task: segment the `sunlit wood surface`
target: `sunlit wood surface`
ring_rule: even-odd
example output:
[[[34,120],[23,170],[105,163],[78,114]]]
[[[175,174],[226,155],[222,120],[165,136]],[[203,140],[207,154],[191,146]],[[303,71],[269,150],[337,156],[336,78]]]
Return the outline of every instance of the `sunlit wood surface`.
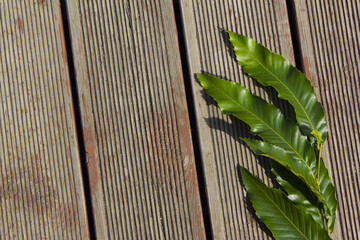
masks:
[[[114,1],[30,0],[0,0],[0,239],[207,239],[271,239],[271,234],[254,216],[254,212],[239,177],[238,166],[244,166],[268,184],[272,184],[267,173],[269,169],[266,159],[255,156],[238,138],[249,135],[248,127],[236,119],[222,115],[214,102],[201,89],[193,74],[207,72],[243,84],[253,92],[273,102],[287,114],[288,110],[286,103],[275,100],[276,92],[262,88],[244,74],[236,62],[222,29],[228,29],[251,37],[300,66],[311,80],[326,111],[330,130],[328,142],[324,150],[324,157],[337,189],[338,219],[334,239],[358,239],[360,235],[359,185],[360,145],[359,136],[360,120],[360,2],[355,0],[331,0],[327,1],[307,0],[231,0],[219,1],[197,0],[126,0]]]

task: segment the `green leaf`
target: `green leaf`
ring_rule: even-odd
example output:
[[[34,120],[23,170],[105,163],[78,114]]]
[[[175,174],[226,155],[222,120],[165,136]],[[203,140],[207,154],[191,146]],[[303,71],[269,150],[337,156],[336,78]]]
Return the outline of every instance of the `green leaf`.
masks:
[[[283,166],[287,169],[298,178],[304,182],[311,190],[313,192],[320,196],[323,195],[319,191],[317,183],[309,168],[302,162],[298,160],[293,158],[286,153],[286,151],[279,147],[266,142],[255,140],[242,138],[243,141],[245,141],[252,151],[256,154],[268,157],[272,159]]]
[[[262,220],[271,231],[276,239],[280,240],[299,239],[306,239],[310,240],[317,239],[321,240],[330,238],[325,230],[307,213],[293,204],[291,202],[281,190],[270,188],[253,176],[252,176],[250,172],[243,168],[241,168],[241,172],[244,184],[250,196],[251,201],[258,217]]]
[[[285,118],[281,112],[273,105],[268,103],[260,97],[253,95],[244,87],[237,83],[231,82],[206,74],[198,74],[197,76],[200,82],[209,95],[213,97],[218,104],[222,112],[226,114],[231,114],[250,125],[251,130],[254,134],[258,135],[266,141],[283,148],[289,155],[306,163],[310,169],[316,169],[316,156],[312,147],[308,142],[306,137],[302,135],[298,127],[291,121]]]
[[[317,144],[321,144],[326,141],[328,130],[326,119],[322,105],[317,100],[313,87],[304,74],[297,69],[281,56],[272,52],[265,47],[251,39],[237,34],[227,30],[230,36],[230,40],[233,45],[238,62],[249,76],[254,78],[265,86],[272,86],[277,90],[279,98],[287,100],[294,108],[296,113],[296,117],[302,131],[305,135],[313,139],[317,137],[312,134],[316,133],[320,133],[321,142]]]
[[[321,215],[319,211],[319,204],[313,194],[311,194],[301,181],[284,167],[277,163],[271,160],[271,165],[273,173],[276,175],[276,179],[279,183],[289,195],[288,198],[296,205],[310,213],[315,220],[322,223]],[[329,228],[330,233],[332,233],[335,225],[337,204],[335,188],[331,181],[328,171],[324,164],[322,157],[320,161],[319,182],[320,188],[326,193],[324,197],[330,208],[330,213],[326,220],[325,225],[325,229]]]
[[[300,161],[296,160],[291,157],[282,149],[266,142],[255,140],[242,138],[254,153],[260,155],[268,157],[274,160],[271,165],[275,168],[273,172],[277,176],[277,180],[282,187],[289,193],[289,199],[293,201],[294,204],[309,212],[317,222],[322,223],[321,215],[319,211],[319,204],[314,197],[313,193],[317,196],[323,197],[328,204],[330,217],[329,226],[330,232],[332,232],[334,228],[336,212],[337,205],[337,201],[335,197],[335,188],[332,184],[328,171],[323,162],[323,159],[321,159],[319,175],[320,173],[319,183],[320,189],[322,189],[324,193],[319,192],[318,186],[309,169]]]
[[[265,141],[284,149],[289,156],[304,163],[311,173],[313,179],[316,179],[318,171],[316,157],[314,150],[306,137],[301,134],[299,127],[289,120],[285,118],[281,112],[276,107],[259,97],[253,95],[245,88],[239,84],[231,82],[206,74],[198,74],[197,76],[204,89],[216,100],[223,113],[227,114],[231,114],[250,125],[251,130],[254,134],[258,135]],[[323,195],[328,194],[327,189],[320,189],[317,196],[324,205],[326,212],[330,214],[329,206]]]
[[[320,211],[321,207],[319,202],[314,194],[310,192],[306,185],[287,169],[278,163],[274,161],[270,160],[272,171],[275,175],[277,181],[281,186],[287,193],[287,197],[297,206],[310,214],[316,222],[318,222],[323,228],[323,229],[327,230],[326,221],[323,221]]]

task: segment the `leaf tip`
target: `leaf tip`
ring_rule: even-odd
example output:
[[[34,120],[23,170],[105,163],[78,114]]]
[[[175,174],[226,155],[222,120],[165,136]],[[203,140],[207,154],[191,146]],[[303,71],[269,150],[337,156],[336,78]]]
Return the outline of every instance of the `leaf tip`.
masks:
[[[197,79],[198,79],[200,83],[204,88],[205,74],[201,74],[197,73],[199,74],[195,74]]]
[[[246,182],[247,178],[252,174],[245,168],[241,166],[239,166],[241,175],[243,182]]]

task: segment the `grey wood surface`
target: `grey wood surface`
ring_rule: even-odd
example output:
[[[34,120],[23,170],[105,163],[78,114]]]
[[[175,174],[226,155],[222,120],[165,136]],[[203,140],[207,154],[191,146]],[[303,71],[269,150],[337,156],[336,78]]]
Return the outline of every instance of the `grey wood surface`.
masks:
[[[204,239],[205,235],[189,122],[173,7],[172,1],[130,1],[67,1],[80,102],[91,187],[96,233],[98,239]]]
[[[261,87],[246,76],[236,62],[227,37],[221,29],[228,29],[253,38],[294,63],[294,56],[286,0],[233,0],[219,1],[197,0],[175,0],[180,3],[187,57],[190,74],[183,79],[182,64],[179,51],[178,34],[176,27],[173,0],[148,1],[139,0],[103,1],[40,0],[24,1],[0,0],[0,239],[89,239],[90,235],[76,131],[76,127],[82,126],[91,194],[92,212],[95,223],[95,236],[99,239],[205,239],[205,228],[200,199],[195,161],[201,161],[204,171],[212,234],[215,239],[270,239],[269,231],[257,220],[239,176],[238,165],[244,166],[270,186],[272,182],[266,172],[270,169],[265,158],[256,157],[238,137],[249,136],[249,129],[244,123],[220,113],[215,103],[201,88],[194,74],[204,72],[241,83],[252,92],[271,101],[287,115],[291,114],[285,102],[276,100],[276,92]],[[334,239],[359,239],[360,233],[359,187],[360,153],[359,133],[360,121],[360,64],[360,2],[355,0],[292,0],[296,23],[298,29],[300,53],[298,58],[325,108],[330,130],[329,138],[323,154],[337,188],[338,218]],[[69,17],[71,43],[80,108],[81,126],[76,126],[67,54],[62,15]],[[185,90],[192,92],[196,114],[195,118],[201,158],[195,160]],[[190,84],[191,89],[184,89],[184,80]],[[67,5],[67,12],[63,12],[60,3]]]
[[[0,2],[0,160],[0,239],[87,239],[89,235],[85,205],[84,195],[73,109],[70,83],[59,1],[1,1]]]

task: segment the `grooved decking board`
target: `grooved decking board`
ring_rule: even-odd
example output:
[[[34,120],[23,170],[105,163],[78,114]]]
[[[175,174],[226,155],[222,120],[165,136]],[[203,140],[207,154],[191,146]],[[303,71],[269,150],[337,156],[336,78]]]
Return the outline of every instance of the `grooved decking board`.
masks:
[[[301,48],[306,72],[316,86],[328,118],[329,130],[328,143],[325,150],[327,164],[337,190],[337,197],[339,204],[338,209],[337,236],[333,239],[359,239],[360,233],[360,212],[359,208],[360,190],[359,178],[360,146],[359,136],[360,122],[360,86],[359,82],[360,78],[360,2],[355,0],[332,1],[324,1],[309,0],[305,1],[295,1],[295,6],[300,36]]]
[[[89,170],[97,238],[102,239],[205,239],[204,230],[193,151],[183,82],[172,1],[165,0],[139,1],[68,1],[75,65],[78,84]]]
[[[231,30],[253,38],[267,46],[274,51],[283,55],[292,62],[293,55],[291,38],[285,1],[276,0],[272,1],[254,1],[240,0],[218,1],[196,0],[181,0],[191,76],[189,80],[192,84],[196,110],[200,144],[204,169],[213,234],[215,239],[269,239],[268,233],[263,231],[264,226],[258,223],[255,219],[247,198],[244,187],[240,183],[238,165],[244,166],[268,183],[270,182],[259,163],[268,169],[268,164],[261,158],[256,158],[246,146],[240,141],[239,137],[249,136],[249,127],[233,118],[222,115],[214,101],[207,96],[194,76],[195,73],[206,72],[234,81],[238,82],[247,87],[254,93],[263,96],[267,96],[254,81],[246,77],[229,52],[220,30],[222,28]],[[272,99],[274,99],[275,93],[269,90]],[[286,110],[286,106],[281,105]]]
[[[0,7],[0,158],[0,239],[88,239],[88,230],[80,164],[75,126],[69,77],[59,1],[24,1],[0,0]]]

